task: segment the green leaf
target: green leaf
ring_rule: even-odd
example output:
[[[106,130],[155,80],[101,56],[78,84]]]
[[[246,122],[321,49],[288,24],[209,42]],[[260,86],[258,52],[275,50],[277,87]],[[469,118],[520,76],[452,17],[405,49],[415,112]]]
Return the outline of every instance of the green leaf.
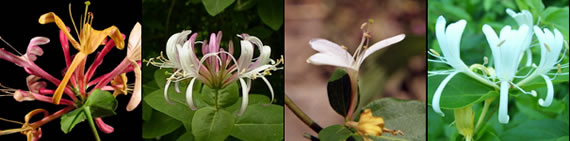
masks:
[[[537,15],[541,13],[544,9],[545,7],[541,0],[515,0],[516,4],[518,5],[520,10],[526,10],[530,11],[533,15]],[[536,19],[536,17],[532,17],[535,19]]]
[[[236,81],[233,83],[221,89],[216,89],[210,88],[206,85],[204,85],[201,93],[201,97],[208,105],[216,107],[226,107],[231,105],[235,103],[237,100],[239,96],[239,88]]]
[[[174,131],[179,128],[182,124],[181,122],[163,113],[157,111],[153,111],[152,114],[151,119],[147,121],[143,121],[143,125],[142,134],[143,138],[147,139],[160,137],[170,133]]]
[[[261,94],[249,94],[248,97],[248,105],[261,104],[269,104],[270,100],[269,97],[266,96]],[[234,104],[228,107],[222,108],[225,110],[231,113],[237,113],[240,108],[242,99],[242,97],[240,97]]]
[[[231,5],[234,1],[235,0],[202,0],[202,2],[206,10],[211,16],[215,16],[220,13],[226,8]]]
[[[343,116],[343,117],[347,115],[351,104],[351,99],[352,91],[350,78],[348,74],[343,70],[341,69],[337,69],[330,78],[327,85],[327,91],[328,95],[329,103],[334,110],[339,114]]]
[[[66,134],[70,132],[76,124],[77,124],[84,121],[86,118],[84,113],[83,112],[83,108],[79,108],[72,111],[61,116],[61,130]]]
[[[253,141],[277,141],[283,139],[283,107],[278,105],[268,104],[255,104],[247,107],[247,109],[244,114],[238,118],[230,135],[242,140]],[[252,135],[253,132],[256,135]]]
[[[562,8],[554,7],[549,7],[541,13],[541,24],[546,25],[546,27],[540,27],[543,28],[549,28],[552,32],[554,28],[558,29],[564,36],[564,40],[568,40],[569,28],[569,8],[567,7]],[[568,80],[568,75],[563,75],[566,76],[566,80]]]
[[[383,98],[372,102],[362,109],[370,108],[374,116],[379,116],[383,118],[385,124],[385,128],[392,129],[396,129],[401,130],[404,134],[404,136],[393,136],[390,134],[382,134],[382,136],[386,136],[396,138],[411,140],[425,140],[426,134],[426,104],[418,101],[409,101],[399,100],[391,98]],[[360,115],[358,114],[358,120]]]
[[[549,119],[543,120],[531,120],[527,122],[523,123],[516,127],[508,130],[500,136],[501,140],[554,140],[569,134],[568,124],[561,121]]]
[[[279,30],[281,26],[283,23],[283,15],[284,17],[283,10],[284,6],[283,5],[283,0],[261,0],[260,2],[259,0],[259,4],[257,7],[257,12],[259,16],[263,22],[265,24],[272,28],[274,30]]]
[[[181,94],[172,92],[168,94],[170,98],[173,103],[173,104],[168,103],[165,99],[162,90],[157,90],[144,97],[144,101],[150,106],[156,110],[161,112],[171,117],[180,121],[185,121],[189,119],[193,116],[194,112],[186,104],[185,98],[184,94],[180,93]]]
[[[164,88],[167,80],[168,70],[166,69],[159,69],[155,71],[154,76],[154,81],[155,81],[157,86],[162,89]]]
[[[226,111],[221,109],[217,110],[212,107],[206,107],[198,110],[195,114],[192,121],[192,132],[194,135],[196,140],[205,141],[222,141],[229,136],[232,129],[235,121],[234,116],[230,113]]]
[[[194,137],[191,132],[187,132],[185,133],[176,140],[177,141],[193,141],[194,139]]]
[[[463,73],[457,73],[447,84],[444,88],[440,98],[440,108],[450,108],[448,109],[460,108],[472,104],[480,102],[486,99],[494,96],[498,96],[498,94],[493,88],[471,78]],[[428,105],[431,105],[435,91],[442,81],[447,75],[438,75],[436,76],[432,76],[428,78]]]
[[[118,105],[118,103],[114,96],[110,93],[110,92],[97,89],[91,93],[83,106],[83,107],[88,106],[90,107],[90,110],[94,118],[95,117],[104,117],[109,116],[117,114],[114,112]]]
[[[465,9],[457,7],[451,4],[449,4],[445,3],[447,4],[442,4],[441,7],[437,7],[440,8],[441,8],[442,11],[446,13],[454,16],[458,18],[459,19],[465,19],[469,21],[471,20],[471,16]]]
[[[489,11],[490,9],[496,1],[494,0],[484,0],[484,9],[485,11]]]
[[[344,141],[349,137],[352,135],[352,131],[346,128],[345,126],[341,125],[333,125],[328,127],[327,127],[320,131],[318,135],[319,139],[325,141]]]

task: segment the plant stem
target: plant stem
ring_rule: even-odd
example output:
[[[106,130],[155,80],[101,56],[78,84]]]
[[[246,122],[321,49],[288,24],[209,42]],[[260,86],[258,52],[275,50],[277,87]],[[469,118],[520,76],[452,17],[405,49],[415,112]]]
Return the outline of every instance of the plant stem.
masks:
[[[98,133],[98,132],[93,121],[93,118],[90,112],[90,108],[89,106],[85,106],[84,111],[85,115],[86,113],[87,119],[93,132],[95,136],[96,141],[101,141],[99,136]]]
[[[484,119],[487,112],[491,103],[494,101],[495,97],[491,97],[493,98],[486,99],[484,105],[483,109],[481,113],[477,123],[475,127],[475,133],[477,133],[478,129],[479,129],[481,124]]]
[[[322,130],[322,127],[315,122],[298,107],[296,105],[285,93],[285,105],[300,119],[308,126],[314,131],[318,133]]]

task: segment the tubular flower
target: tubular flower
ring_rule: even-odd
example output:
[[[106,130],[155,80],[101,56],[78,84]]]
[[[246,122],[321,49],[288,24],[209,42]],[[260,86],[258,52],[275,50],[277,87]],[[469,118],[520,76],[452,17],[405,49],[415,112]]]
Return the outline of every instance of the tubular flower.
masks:
[[[0,130],[0,135],[4,135],[9,134],[21,132],[19,133],[26,135],[28,141],[38,141],[42,136],[42,131],[40,127],[49,122],[53,120],[58,118],[69,111],[73,109],[73,106],[69,106],[65,108],[50,115],[49,114],[46,110],[42,109],[38,109],[32,110],[32,111],[25,115],[24,120],[25,122],[23,123],[16,121],[0,118],[0,120],[1,120],[18,124],[23,125],[21,126],[23,127],[14,129]],[[39,114],[43,114],[44,116],[41,120],[31,123],[30,120],[33,117]]]
[[[566,50],[563,51],[563,42],[564,38],[560,31],[554,28],[554,35],[550,30],[546,28],[542,31],[538,26],[534,26],[534,30],[537,37],[539,41],[541,48],[541,58],[540,63],[534,72],[524,79],[519,81],[518,85],[523,84],[539,76],[540,76],[545,80],[547,88],[547,94],[546,99],[539,99],[538,103],[544,107],[548,107],[552,103],[554,90],[552,83],[552,78],[547,75],[552,75],[556,76],[559,75],[568,75],[568,72],[562,73],[560,69],[563,68],[567,68],[569,64],[560,65],[560,63],[564,57]],[[552,70],[558,68],[558,73],[548,73]],[[562,57],[560,56],[562,53]]]
[[[241,45],[241,54],[238,61],[233,55],[234,49],[231,40],[228,45],[227,51],[220,47],[222,35],[221,31],[216,34],[212,33],[209,40],[199,42],[195,41],[197,37],[197,33],[192,34],[188,40],[188,36],[192,31],[182,31],[171,36],[168,41],[166,47],[167,58],[160,56],[149,60],[149,64],[162,68],[173,68],[174,72],[167,80],[165,86],[164,95],[167,102],[171,103],[167,96],[169,87],[172,82],[176,83],[182,80],[190,79],[186,92],[186,99],[189,106],[192,110],[196,110],[193,100],[193,86],[196,79],[208,87],[217,89],[225,87],[239,79],[242,89],[243,100],[239,115],[243,114],[246,108],[248,100],[248,95],[251,79],[262,78],[269,87],[272,96],[273,98],[273,90],[269,82],[264,76],[270,75],[269,71],[277,70],[277,66],[281,61],[275,62],[269,58],[271,50],[269,46],[263,46],[262,42],[257,37],[244,34],[237,36],[242,38]],[[199,59],[194,47],[197,42],[202,44],[201,50],[202,55]],[[253,60],[253,55],[254,51],[253,44],[259,47],[260,52],[260,56]]]
[[[73,73],[80,64],[85,61],[86,57],[90,54],[96,51],[98,47],[102,44],[106,37],[109,36],[116,44],[117,48],[122,49],[124,46],[124,40],[118,28],[114,26],[109,27],[103,30],[96,30],[91,27],[93,16],[91,13],[85,13],[86,19],[81,23],[82,27],[78,33],[79,41],[75,40],[66,26],[60,18],[53,12],[48,13],[44,14],[39,18],[39,24],[55,23],[58,27],[64,34],[75,49],[76,48],[79,52],[75,56],[57,89],[55,91],[53,97],[53,104],[59,104],[62,94],[68,83]],[[86,3],[86,8],[90,4],[88,0]]]
[[[366,58],[375,52],[383,48],[401,41],[405,38],[405,34],[400,34],[383,40],[375,43],[369,47],[368,45],[370,41],[371,35],[364,29],[367,28],[367,23],[365,23],[360,27],[363,31],[363,36],[359,46],[356,50],[351,56],[346,47],[342,46],[325,39],[312,39],[309,43],[314,50],[319,52],[311,56],[307,59],[307,63],[318,65],[328,65],[342,68],[346,71],[350,78],[351,84],[352,91],[351,100],[351,106],[348,112],[347,118],[350,118],[355,108],[357,99],[357,85],[358,73],[360,66]]]
[[[385,128],[384,127],[384,121],[382,117],[376,116],[373,115],[370,109],[366,108],[361,114],[360,118],[358,122],[350,121],[345,123],[347,127],[351,127],[357,130],[358,134],[359,134],[363,137],[365,141],[372,141],[372,139],[368,136],[381,136],[383,132],[389,132],[395,135],[399,134],[401,135],[405,134],[402,131],[398,130],[393,130]]]
[[[511,85],[520,89],[523,93],[530,94],[529,92],[526,92],[521,89],[515,84],[511,83],[518,69],[518,66],[522,57],[522,54],[524,50],[526,38],[528,38],[527,34],[530,32],[528,25],[521,25],[518,30],[511,29],[511,27],[507,26],[503,27],[500,33],[499,38],[495,32],[489,25],[485,24],[482,28],[491,49],[492,53],[494,57],[494,63],[496,74],[499,80],[500,86],[500,92],[499,117],[499,122],[504,123],[508,123],[509,119],[508,112],[508,91]]]

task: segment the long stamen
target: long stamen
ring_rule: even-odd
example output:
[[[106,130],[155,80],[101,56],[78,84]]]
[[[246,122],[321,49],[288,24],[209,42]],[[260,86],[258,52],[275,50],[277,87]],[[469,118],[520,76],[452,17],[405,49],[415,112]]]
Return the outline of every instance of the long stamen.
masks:
[[[20,56],[24,55],[21,53],[14,47],[6,41],[0,36],[0,40],[1,40],[11,48],[17,52]]]
[[[74,29],[75,30],[78,37],[79,37],[79,33],[77,29],[76,25],[73,19],[71,8],[71,2],[69,5],[69,10],[70,18],[72,22]]]

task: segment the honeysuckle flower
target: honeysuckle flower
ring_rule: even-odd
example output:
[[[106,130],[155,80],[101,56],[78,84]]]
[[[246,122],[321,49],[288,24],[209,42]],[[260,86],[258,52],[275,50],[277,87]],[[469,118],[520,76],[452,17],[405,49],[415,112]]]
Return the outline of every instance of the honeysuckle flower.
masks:
[[[526,24],[520,25],[518,30],[513,29],[509,26],[502,27],[499,38],[495,32],[489,25],[485,24],[482,29],[485,35],[491,49],[494,59],[494,67],[496,72],[496,76],[499,80],[500,86],[500,97],[499,112],[498,117],[500,123],[508,123],[509,119],[508,112],[508,91],[511,85],[518,88],[524,93],[531,94],[528,92],[526,92],[519,88],[516,84],[512,83],[513,78],[514,78],[521,60],[523,51],[524,51],[527,38],[528,38],[527,34],[530,32],[529,28]]]
[[[137,22],[131,31],[128,42],[127,49],[127,58],[133,67],[134,68],[135,78],[135,82],[133,92],[130,100],[127,106],[127,111],[131,111],[139,105],[141,100],[142,76],[141,69],[139,65],[138,64],[141,60],[141,50],[142,46],[141,39],[142,41],[141,32],[142,28],[140,23]]]
[[[547,75],[566,75],[569,73],[556,72],[558,73],[549,73],[551,70],[556,69],[560,70],[559,66],[561,62],[564,57],[566,50],[563,51],[563,42],[564,38],[560,31],[554,28],[554,33],[549,30],[550,29],[545,28],[542,31],[538,26],[534,26],[534,30],[537,37],[539,41],[541,48],[541,58],[540,63],[534,72],[524,79],[520,81],[516,85],[520,85],[528,82],[536,77],[541,76],[545,80],[547,88],[547,94],[546,99],[539,98],[538,102],[540,106],[547,107],[552,103],[554,90],[553,91],[552,78]],[[562,66],[564,67],[568,67],[568,63]],[[562,53],[562,57],[560,56]]]
[[[248,101],[247,97],[251,86],[250,81],[257,78],[261,78],[265,82],[268,87],[270,91],[271,97],[271,102],[273,102],[274,96],[274,92],[270,82],[263,76],[267,75],[271,75],[270,71],[275,71],[281,69],[276,66],[284,62],[282,58],[276,61],[269,58],[271,53],[271,47],[264,45],[260,39],[254,36],[250,36],[247,34],[237,35],[244,40],[240,41],[241,44],[241,54],[236,66],[239,72],[238,76],[239,78],[240,84],[242,87],[242,92],[243,96],[242,100],[242,104],[238,116],[244,113],[246,109]],[[260,54],[254,61],[253,56],[254,52],[253,45],[255,45],[258,47]],[[224,58],[222,56],[222,61]]]
[[[357,95],[357,89],[358,73],[360,66],[366,58],[375,52],[383,48],[401,41],[405,38],[405,34],[400,34],[383,40],[375,43],[371,46],[368,46],[371,36],[365,29],[367,27],[367,23],[365,23],[360,27],[363,31],[363,36],[360,44],[352,55],[346,50],[347,48],[325,39],[315,38],[317,39],[312,39],[309,43],[314,50],[319,52],[311,56],[307,59],[307,63],[318,65],[326,65],[338,67],[342,68],[346,71],[350,78],[352,91],[351,99],[352,103],[349,109],[348,113],[346,117],[351,118],[352,114],[356,107]]]
[[[108,35],[115,43],[117,48],[122,49],[124,46],[124,40],[119,30],[116,26],[112,26],[107,28],[103,30],[96,30],[91,27],[92,23],[93,15],[90,13],[85,13],[85,19],[81,23],[82,25],[80,31],[75,30],[78,34],[79,42],[73,37],[68,29],[61,19],[53,12],[48,13],[44,14],[39,18],[39,24],[55,23],[58,27],[64,34],[75,49],[76,48],[79,52],[75,56],[68,68],[61,82],[58,87],[55,91],[53,97],[53,103],[58,105],[61,98],[63,92],[76,69],[86,58],[90,54],[96,51],[97,49],[103,42]],[[91,2],[86,1],[86,11]]]
[[[365,141],[372,141],[372,139],[368,136],[381,136],[383,132],[389,132],[393,134],[394,135],[401,134],[399,135],[404,135],[403,131],[397,130],[393,130],[385,128],[384,127],[384,122],[383,118],[378,116],[374,116],[369,108],[367,108],[361,113],[360,118],[358,122],[350,121],[345,123],[346,126],[351,127],[357,130],[357,133],[361,135]]]
[[[279,69],[276,67],[281,61],[274,62],[269,57],[271,51],[269,46],[264,46],[261,41],[257,37],[244,34],[238,36],[242,38],[241,45],[241,54],[238,60],[233,56],[233,45],[231,40],[228,45],[228,51],[220,47],[222,32],[216,34],[212,33],[209,40],[196,42],[197,33],[192,34],[188,40],[188,36],[192,32],[188,30],[172,35],[169,39],[166,46],[166,53],[168,58],[161,56],[149,60],[149,64],[162,68],[173,68],[174,72],[167,80],[164,91],[164,95],[167,102],[171,103],[168,97],[168,88],[173,81],[176,85],[180,80],[190,79],[186,92],[186,99],[189,106],[192,110],[196,110],[193,100],[193,86],[196,80],[198,80],[208,87],[218,89],[223,88],[239,79],[242,89],[243,101],[238,115],[242,115],[246,108],[248,100],[248,95],[251,79],[262,78],[269,87],[273,100],[273,90],[269,82],[264,76],[270,74],[269,71]],[[194,50],[194,46],[197,42],[202,44],[201,51],[203,55],[199,58]],[[259,46],[260,56],[253,60],[253,45]]]
[[[531,27],[535,26],[533,24],[533,17],[531,13],[527,10],[522,10],[521,12],[517,13],[512,10],[513,9],[507,8],[506,11],[511,17],[513,17],[519,26],[523,25],[527,25],[529,28]],[[530,47],[531,40],[532,42],[533,29],[531,28],[530,31],[531,32],[528,32],[525,39],[528,39],[522,42],[524,42],[524,50],[526,50],[527,61],[525,65],[526,66],[531,66],[532,62],[532,54],[531,50],[527,49]]]
[[[30,141],[37,141],[41,138],[42,134],[41,126],[51,121],[60,117],[74,108],[73,106],[69,106],[56,112],[50,115],[49,115],[48,111],[47,111],[43,109],[37,109],[33,110],[27,114],[25,115],[24,120],[25,122],[23,123],[16,121],[9,120],[1,118],[0,117],[1,120],[19,124],[23,125],[22,126],[21,128],[10,129],[4,130],[0,130],[0,135],[12,134],[13,133],[18,133],[18,132],[27,136],[27,140]],[[44,116],[42,119],[32,123],[30,121],[31,118],[39,114],[43,114]]]
[[[454,76],[459,73],[463,73],[488,85],[497,87],[492,82],[471,71],[469,67],[461,60],[460,55],[460,43],[463,32],[467,23],[463,20],[453,23],[446,27],[446,21],[443,16],[439,16],[436,22],[436,37],[443,55],[443,56],[438,53],[431,48],[427,53],[436,58],[436,60],[428,59],[429,62],[442,63],[448,64],[453,68],[452,70],[434,71],[428,71],[429,76],[438,75],[447,75],[437,88],[435,92],[432,101],[432,107],[434,111],[442,116],[445,116],[440,107],[440,99],[442,94],[445,87]],[[483,70],[490,71],[483,67]]]

